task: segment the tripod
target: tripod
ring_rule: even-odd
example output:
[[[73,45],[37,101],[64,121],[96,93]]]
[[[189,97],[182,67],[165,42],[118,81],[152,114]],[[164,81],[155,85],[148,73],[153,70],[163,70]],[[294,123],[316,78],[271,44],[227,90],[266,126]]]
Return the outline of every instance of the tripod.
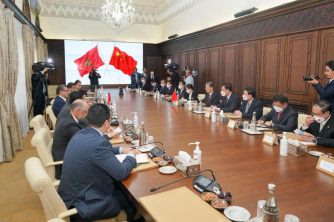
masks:
[[[43,80],[44,81],[40,76],[40,80],[39,80],[35,95],[33,99],[33,101],[30,108],[28,115],[28,119],[30,117],[32,109],[35,105],[36,103],[36,98],[38,90],[40,86],[40,84]],[[45,97],[44,98],[45,100]]]

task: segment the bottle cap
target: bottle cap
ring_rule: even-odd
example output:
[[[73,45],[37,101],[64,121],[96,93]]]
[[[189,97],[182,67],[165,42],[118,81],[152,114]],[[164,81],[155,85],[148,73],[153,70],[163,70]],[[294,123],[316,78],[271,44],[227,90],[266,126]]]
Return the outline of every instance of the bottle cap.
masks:
[[[268,184],[268,189],[273,190],[275,190],[275,186],[276,188],[275,184]]]

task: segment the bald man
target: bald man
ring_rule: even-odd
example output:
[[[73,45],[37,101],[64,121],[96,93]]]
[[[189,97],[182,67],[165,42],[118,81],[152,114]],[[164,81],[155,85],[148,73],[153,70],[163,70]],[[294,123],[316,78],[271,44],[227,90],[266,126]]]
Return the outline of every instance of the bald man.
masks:
[[[52,154],[54,161],[61,161],[64,159],[64,155],[68,144],[72,137],[79,131],[85,127],[81,123],[85,118],[88,112],[89,107],[87,103],[80,99],[76,99],[71,105],[70,112],[67,113],[57,122],[54,134],[52,149]],[[60,180],[62,172],[62,165],[55,165],[55,171],[56,179]]]

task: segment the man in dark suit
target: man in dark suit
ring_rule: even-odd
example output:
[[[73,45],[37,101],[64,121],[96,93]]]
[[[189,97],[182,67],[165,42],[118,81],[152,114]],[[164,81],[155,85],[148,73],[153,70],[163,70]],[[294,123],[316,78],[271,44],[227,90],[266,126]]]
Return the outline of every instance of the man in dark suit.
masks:
[[[160,80],[159,76],[155,75],[153,70],[151,70],[150,73],[147,78],[147,82],[150,83],[153,81],[151,80],[155,80],[156,82],[160,82]]]
[[[137,72],[137,68],[135,66],[134,71],[131,75],[130,77],[131,85],[131,89],[134,89],[139,87],[137,86],[141,87],[141,74]]]
[[[323,88],[319,81],[313,78],[313,80],[312,81],[308,81],[308,83],[312,84],[317,91],[320,96],[321,101],[322,100],[326,100],[331,104],[332,110],[333,112],[334,110],[334,66],[334,61],[332,60],[330,61],[328,61],[325,65],[325,71],[324,75],[329,79],[329,83]]]
[[[88,105],[85,101],[81,100],[77,100],[72,103],[70,112],[66,113],[57,123],[54,134],[53,142],[52,147],[52,154],[54,161],[61,161],[64,159],[64,155],[68,144],[73,136],[79,131],[85,127],[78,122],[83,121],[87,114],[88,110]],[[62,172],[62,165],[56,165],[55,167],[56,179],[60,180]]]
[[[256,98],[256,91],[255,89],[251,87],[246,87],[248,88],[245,88],[243,96],[243,101],[241,106],[240,109],[235,111],[234,114],[235,115],[240,116],[243,118],[252,119],[253,115],[253,112],[256,112],[256,118],[257,120],[261,118],[263,114],[263,105],[261,101],[261,100]]]
[[[185,88],[185,81],[179,81],[178,91],[177,93],[179,97],[179,99],[188,99],[188,95],[189,96]]]
[[[175,89],[175,87],[174,89],[171,83],[171,81],[167,81],[167,94],[166,95],[167,97],[172,95]]]
[[[71,93],[68,98],[68,102],[66,102],[64,106],[58,115],[56,125],[60,120],[63,116],[65,116],[69,111],[70,113],[71,105],[72,103],[77,100],[80,99],[84,100],[85,95],[80,91],[76,91],[72,93]]]
[[[186,87],[186,91],[188,94],[188,98],[186,98],[187,100],[196,101],[198,104],[199,100],[197,95],[193,90],[193,85],[191,84],[187,84]]]
[[[209,107],[214,106],[220,105],[219,104],[219,97],[218,93],[214,92],[213,87],[214,89],[214,83],[212,82],[207,82],[205,86],[206,93],[205,97],[201,102],[205,103],[205,106]]]
[[[74,83],[75,91],[80,91],[85,95],[87,95],[87,91],[82,90],[82,84],[80,80],[76,80]]]
[[[50,81],[48,77],[48,73],[47,72],[49,68],[45,68],[43,71],[39,72],[36,69],[35,65],[33,65],[32,68],[34,73],[33,73],[31,77],[32,87],[32,99],[34,103],[33,105],[34,109],[33,116],[39,115],[43,115],[45,107],[45,102],[47,95],[48,97],[47,85],[50,85]]]
[[[282,93],[279,93],[274,96],[273,101],[273,107],[271,111],[267,114],[262,117],[258,120],[258,124],[268,126],[276,130],[286,132],[293,132],[293,130],[297,128],[298,122],[298,114],[288,103],[288,96]]]
[[[95,85],[98,89],[99,87],[99,80],[97,79],[101,78],[100,74],[96,72],[96,68],[94,66],[88,76],[90,80],[90,87],[91,91],[95,90]]]
[[[232,92],[232,85],[229,83],[224,83],[221,88],[221,93],[223,97],[222,96],[222,101],[218,107],[221,110],[225,112],[230,112],[234,113],[234,111],[239,109],[241,104],[241,102],[239,98],[236,94]],[[215,106],[211,107],[214,108],[218,108]]]
[[[312,116],[307,116],[306,120],[301,129],[305,132],[300,137],[301,140],[309,142],[313,142],[320,146],[329,147],[334,147],[334,117],[331,115],[332,111],[331,104],[325,100],[321,100],[313,104],[312,111]]]
[[[159,92],[161,95],[165,95],[168,94],[168,89],[166,84],[166,80],[164,79],[162,79],[161,82],[161,88]]]
[[[57,97],[56,97],[54,102],[52,106],[52,110],[53,110],[55,116],[58,117],[59,112],[60,113],[66,102],[66,100],[68,97],[68,91],[66,86],[64,85],[59,85],[58,87],[57,85],[56,91]]]
[[[171,76],[171,84],[173,89],[177,89],[179,84],[180,78],[178,73],[173,69],[168,69],[168,72]]]
[[[146,91],[150,91],[151,85],[146,81],[145,77],[141,77],[141,83],[140,87],[141,89]]]
[[[161,84],[158,84],[155,80],[151,80],[151,90],[149,91],[158,92],[159,92],[161,88],[160,85]]]
[[[110,142],[102,136],[109,131],[110,125],[110,110],[106,104],[95,104],[89,108],[87,117],[88,123],[88,127],[80,131],[73,136],[67,147],[64,158],[63,170],[58,192],[68,209],[77,208],[78,214],[71,217],[71,222],[81,221],[82,222],[99,220],[112,218],[118,215],[121,209],[124,209],[127,215],[127,221],[133,221],[136,211],[135,207],[130,203],[126,197],[115,183],[126,179],[136,165],[135,155],[141,153],[135,149],[121,147],[113,148]],[[123,153],[127,155],[121,164],[115,155]]]

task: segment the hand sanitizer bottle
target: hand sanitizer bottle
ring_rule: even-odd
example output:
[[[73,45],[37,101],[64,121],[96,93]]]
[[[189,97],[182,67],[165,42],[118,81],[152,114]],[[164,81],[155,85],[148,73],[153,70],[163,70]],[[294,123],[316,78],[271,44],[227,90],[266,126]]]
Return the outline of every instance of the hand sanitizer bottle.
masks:
[[[193,152],[193,158],[195,161],[196,159],[199,165],[200,163],[200,168],[201,166],[201,161],[202,151],[201,151],[199,146],[200,142],[196,142],[194,143],[189,143],[188,145],[196,144],[197,145],[194,151]]]
[[[283,132],[283,134],[284,134],[282,139],[280,141],[280,155],[283,156],[287,156],[288,144],[286,137],[286,132]]]
[[[129,114],[135,114],[134,119],[133,117],[134,130],[136,130],[138,125],[138,121],[137,112],[133,112]]]

